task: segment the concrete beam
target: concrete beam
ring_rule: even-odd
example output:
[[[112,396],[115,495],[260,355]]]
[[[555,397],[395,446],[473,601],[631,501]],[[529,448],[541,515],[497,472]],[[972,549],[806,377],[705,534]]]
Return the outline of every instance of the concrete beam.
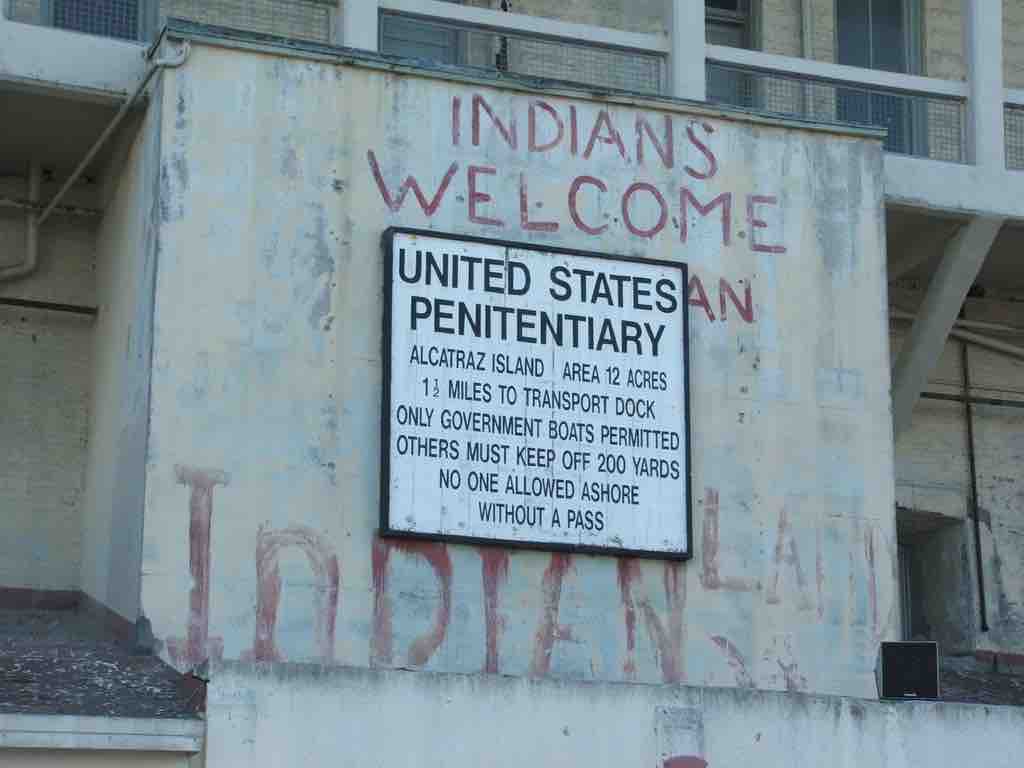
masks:
[[[931,280],[923,302],[894,367],[892,391],[894,428],[898,437],[910,424],[913,409],[942,352],[946,340],[971,286],[976,278],[1003,223],[1003,218],[978,216],[969,221],[946,246],[942,259]]]
[[[669,76],[669,94],[674,97],[700,101],[706,100],[706,80],[705,57],[706,38],[705,23],[705,6],[703,0],[666,0],[666,27],[669,33],[670,51],[668,64]]]
[[[1005,167],[1003,107],[1004,96],[1003,81],[1003,3],[980,3],[975,0],[962,0],[963,40],[970,90],[967,106],[968,114],[968,160],[981,167],[1001,170]]]
[[[138,82],[146,67],[146,48],[143,44],[10,21],[0,17],[0,83],[43,92],[62,91],[74,96],[104,100],[120,99]]]
[[[342,44],[347,47],[371,51],[379,51],[379,17],[380,5],[379,0],[361,0],[357,2],[346,2],[341,15],[342,23]]]
[[[890,282],[901,278],[908,274],[935,255],[943,251],[946,245],[962,225],[958,222],[933,222],[928,229],[917,234],[911,243],[897,252],[890,250],[888,256],[887,275]]]
[[[162,718],[164,719],[30,714],[0,714],[0,749],[49,750],[99,750],[104,752],[125,751],[131,752],[196,754],[202,749],[205,735],[205,722],[199,719]]]

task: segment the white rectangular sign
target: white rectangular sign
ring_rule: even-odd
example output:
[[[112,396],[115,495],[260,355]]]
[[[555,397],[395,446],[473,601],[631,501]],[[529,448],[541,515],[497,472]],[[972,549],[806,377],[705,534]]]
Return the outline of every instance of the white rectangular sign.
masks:
[[[392,228],[385,233],[385,383],[382,424],[382,531],[387,534],[506,543],[513,545],[686,558],[691,554],[688,442],[686,265],[625,258]]]

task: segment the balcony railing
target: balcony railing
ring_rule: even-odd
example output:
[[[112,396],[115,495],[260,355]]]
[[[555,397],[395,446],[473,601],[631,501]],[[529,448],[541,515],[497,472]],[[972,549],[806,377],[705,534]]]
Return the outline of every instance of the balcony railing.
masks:
[[[1006,156],[1006,167],[1011,170],[1024,170],[1024,104],[1015,104],[1007,103],[1004,107],[1004,125]]]
[[[570,83],[641,93],[660,94],[665,90],[665,58],[663,54],[590,42],[584,43],[560,37],[468,24],[452,20],[440,20],[387,11],[380,16],[380,52],[441,64],[482,68]]]
[[[707,64],[707,93],[710,102],[821,122],[834,122],[886,128],[885,149],[890,152],[958,163],[966,162],[965,101],[960,97],[877,86],[709,60]]]
[[[167,17],[172,16],[209,24],[226,26],[254,32],[317,42],[330,42],[333,19],[338,7],[338,0],[0,0],[9,2],[7,17],[14,21],[49,26],[120,39],[145,41],[151,39]]]

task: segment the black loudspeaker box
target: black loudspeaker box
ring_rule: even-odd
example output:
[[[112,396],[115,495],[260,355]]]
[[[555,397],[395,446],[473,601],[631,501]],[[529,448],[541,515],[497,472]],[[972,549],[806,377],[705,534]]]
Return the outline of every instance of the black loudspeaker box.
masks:
[[[876,668],[876,679],[880,698],[894,700],[939,700],[939,674],[938,643],[931,641],[903,641],[901,642],[881,642],[878,661]]]

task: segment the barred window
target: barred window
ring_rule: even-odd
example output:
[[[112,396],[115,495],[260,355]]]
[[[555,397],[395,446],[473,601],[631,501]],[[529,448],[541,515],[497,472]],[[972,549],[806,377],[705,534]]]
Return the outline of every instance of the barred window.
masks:
[[[706,38],[708,43],[743,48],[751,47],[751,17],[749,0],[705,0]]]
[[[53,26],[60,28],[110,37],[133,40],[139,38],[139,0],[52,0]]]

